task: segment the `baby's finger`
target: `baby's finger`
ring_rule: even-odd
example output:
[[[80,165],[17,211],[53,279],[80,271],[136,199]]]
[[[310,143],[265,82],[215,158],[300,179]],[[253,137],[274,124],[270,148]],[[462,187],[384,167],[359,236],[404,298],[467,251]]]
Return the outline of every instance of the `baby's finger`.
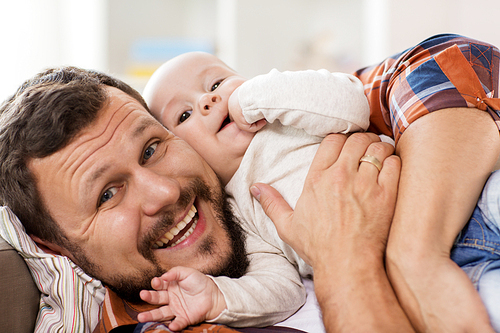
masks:
[[[172,320],[175,316],[171,310],[170,307],[166,306],[162,306],[162,307],[148,311],[143,312],[138,314],[137,319],[141,322],[152,322],[150,321],[161,322],[168,321]]]
[[[157,305],[169,304],[169,299],[168,292],[164,291],[157,291],[143,290],[140,292],[140,296],[142,300],[150,304]]]
[[[190,324],[188,320],[185,318],[177,316],[168,326],[168,328],[173,331],[180,331],[185,328]]]
[[[166,277],[164,278],[165,275],[164,274],[161,278],[155,277],[152,279],[151,284],[152,288],[157,291],[164,290],[168,289],[169,283],[168,279]]]
[[[261,119],[256,122],[249,125],[249,131],[252,132],[256,132],[263,128],[267,123],[268,122],[264,119]]]

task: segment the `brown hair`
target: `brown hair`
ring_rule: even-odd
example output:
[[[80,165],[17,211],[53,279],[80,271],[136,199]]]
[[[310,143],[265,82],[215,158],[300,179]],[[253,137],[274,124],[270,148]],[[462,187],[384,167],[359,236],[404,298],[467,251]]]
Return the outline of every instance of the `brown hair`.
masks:
[[[93,122],[107,101],[106,86],[116,87],[136,99],[147,109],[146,104],[138,92],[123,82],[103,73],[71,67],[49,69],[40,73],[23,83],[16,93],[0,106],[0,204],[9,207],[23,223],[27,233],[57,244],[66,245],[66,238],[45,207],[38,192],[34,177],[26,165],[31,159],[47,157],[63,148],[82,130]]]

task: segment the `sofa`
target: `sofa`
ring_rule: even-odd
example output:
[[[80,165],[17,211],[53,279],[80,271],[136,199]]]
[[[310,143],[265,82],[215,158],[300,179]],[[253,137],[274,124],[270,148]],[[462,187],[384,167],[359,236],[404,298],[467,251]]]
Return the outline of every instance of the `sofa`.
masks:
[[[0,278],[0,294],[2,295],[0,303],[0,332],[18,333],[33,332],[40,302],[40,295],[39,291],[35,285],[27,266],[22,258],[4,239],[0,237],[0,265],[1,269]]]

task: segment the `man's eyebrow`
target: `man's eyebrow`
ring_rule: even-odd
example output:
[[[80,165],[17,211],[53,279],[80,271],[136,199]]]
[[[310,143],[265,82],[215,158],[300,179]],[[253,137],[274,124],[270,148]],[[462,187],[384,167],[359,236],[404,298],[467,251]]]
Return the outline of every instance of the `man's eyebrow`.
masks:
[[[145,118],[140,120],[138,124],[132,129],[132,133],[131,138],[136,139],[141,136],[141,135],[147,128],[157,126],[162,126],[153,118]],[[92,173],[85,183],[85,187],[86,193],[90,193],[96,180],[100,178],[112,165],[107,164],[100,167]]]
[[[145,118],[140,120],[139,124],[133,130],[132,134],[132,138],[135,139],[139,137],[147,128],[157,126],[162,126],[153,118]]]
[[[107,165],[102,166],[93,172],[89,178],[85,182],[85,193],[90,194],[94,187],[94,185],[95,181],[101,177],[110,167],[111,166],[107,164]]]

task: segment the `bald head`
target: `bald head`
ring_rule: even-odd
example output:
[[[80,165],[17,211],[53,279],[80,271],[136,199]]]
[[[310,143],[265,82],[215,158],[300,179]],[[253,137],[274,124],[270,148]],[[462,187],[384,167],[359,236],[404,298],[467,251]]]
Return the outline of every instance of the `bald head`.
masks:
[[[153,74],[145,86],[143,93],[143,97],[148,105],[151,107],[154,102],[158,97],[157,95],[165,92],[166,91],[161,89],[168,84],[167,80],[177,81],[180,80],[187,79],[191,69],[209,67],[218,65],[226,68],[235,74],[237,73],[221,60],[212,54],[204,52],[190,52],[188,53],[184,53],[169,60],[159,67]]]

